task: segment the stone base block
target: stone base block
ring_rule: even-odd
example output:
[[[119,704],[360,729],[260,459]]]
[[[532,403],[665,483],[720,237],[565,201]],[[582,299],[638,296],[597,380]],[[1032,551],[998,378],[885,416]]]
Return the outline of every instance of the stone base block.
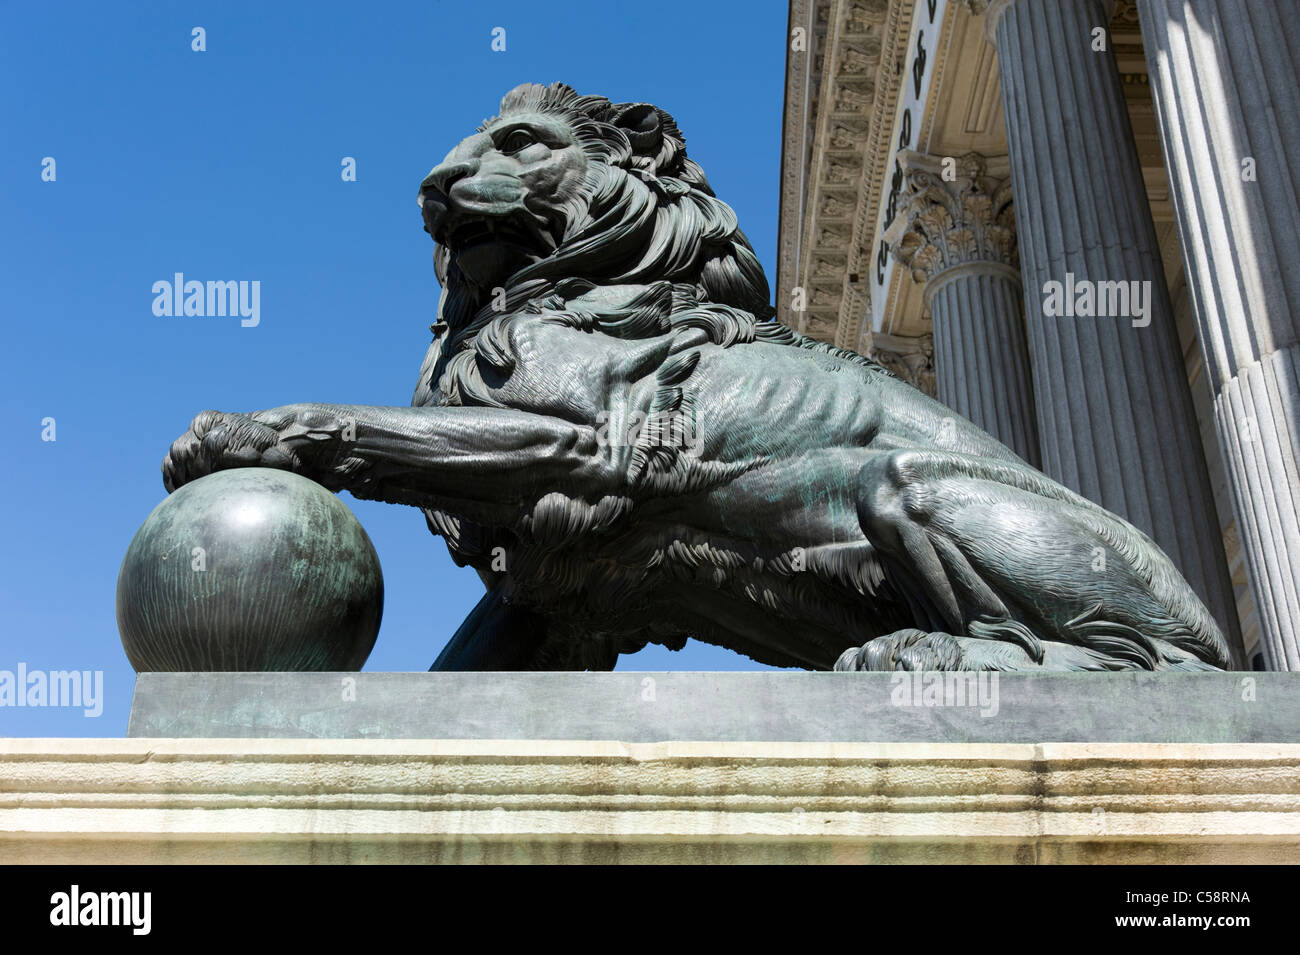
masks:
[[[128,739],[124,740],[0,740],[0,859],[24,863],[308,863],[540,862],[1263,863],[1300,862],[1300,746],[1296,744],[671,742],[449,740]]]
[[[252,673],[145,673],[138,677],[128,732],[130,737],[618,740],[626,742],[690,741],[821,742],[976,742],[999,743],[1081,742],[1300,743],[1300,673],[844,673],[758,672]]]

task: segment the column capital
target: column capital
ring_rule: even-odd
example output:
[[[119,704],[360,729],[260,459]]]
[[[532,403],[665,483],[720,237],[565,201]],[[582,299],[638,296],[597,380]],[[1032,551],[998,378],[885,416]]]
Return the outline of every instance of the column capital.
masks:
[[[986,36],[990,44],[996,46],[996,27],[1002,15],[1016,0],[961,0],[962,4],[975,16],[983,16]],[[1113,17],[1117,0],[1093,0],[1102,5],[1108,23]],[[1037,3],[1043,0],[1028,0]],[[1070,3],[1078,0],[1069,0]]]
[[[990,165],[1003,163],[973,152],[957,157],[937,157],[904,150],[897,158],[905,180],[895,217],[883,236],[895,258],[910,270],[915,281],[932,283],[948,270],[962,267],[969,272],[973,263],[987,264],[1018,282],[1018,255],[1010,175],[990,175]]]

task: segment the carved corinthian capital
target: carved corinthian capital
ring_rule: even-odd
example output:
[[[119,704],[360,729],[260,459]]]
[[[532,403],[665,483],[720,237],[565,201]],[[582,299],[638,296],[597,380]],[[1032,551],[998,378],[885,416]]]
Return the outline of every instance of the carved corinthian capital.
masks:
[[[911,270],[915,282],[928,282],[949,269],[973,263],[988,263],[1017,271],[1019,266],[1010,177],[989,175],[990,161],[976,152],[946,159],[904,150],[897,158],[904,177],[895,217],[884,236],[894,257]]]

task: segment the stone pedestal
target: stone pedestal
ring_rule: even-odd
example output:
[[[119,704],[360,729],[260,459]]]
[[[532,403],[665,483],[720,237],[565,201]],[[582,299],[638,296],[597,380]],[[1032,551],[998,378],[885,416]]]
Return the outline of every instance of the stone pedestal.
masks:
[[[1300,374],[1297,369],[1300,314],[1300,86],[1295,69],[1300,57],[1300,34],[1295,5],[1227,0],[1139,0],[1138,6],[1191,295],[1244,550],[1260,620],[1264,654],[1271,669],[1300,670]]]
[[[890,742],[1035,743],[1051,741],[1174,743],[1300,743],[1300,678],[1281,673],[957,673],[934,673],[720,672],[202,673],[148,673],[138,676],[127,735],[134,738],[467,739],[617,740],[635,744],[699,739],[726,742]]]
[[[573,741],[160,740],[0,740],[0,855],[11,864],[663,863],[1143,863],[1272,864],[1300,862],[1300,745],[735,743],[713,742],[639,744]]]
[[[38,864],[511,862],[1200,863],[1258,864],[1300,861],[1300,699],[1293,674],[616,673],[232,673],[140,675],[126,740],[0,740],[0,860]]]
[[[1225,631],[1235,659],[1242,659],[1241,639],[1221,535],[1143,179],[1114,56],[1105,34],[1113,4],[1108,0],[992,0],[983,16],[997,50],[1008,137],[1043,470],[1059,481],[1122,516],[1151,536],[1173,561]],[[1058,283],[1069,311],[1057,316],[1047,283]],[[1119,287],[1143,297],[1140,311]],[[1083,288],[1090,288],[1091,307],[1083,307]],[[1098,49],[1097,30],[1103,31],[1104,49]]]

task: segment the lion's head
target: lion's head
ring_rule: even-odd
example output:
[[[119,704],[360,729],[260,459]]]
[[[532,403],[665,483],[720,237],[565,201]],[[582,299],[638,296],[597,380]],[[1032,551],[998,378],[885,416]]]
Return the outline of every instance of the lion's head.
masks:
[[[601,284],[668,281],[698,285],[704,300],[743,309],[762,319],[770,316],[768,283],[732,209],[715,197],[701,168],[687,157],[684,139],[669,113],[645,103],[613,103],[601,96],[581,96],[565,84],[521,84],[502,99],[499,115],[463,141],[422,181],[419,197],[426,229],[438,244],[434,259],[446,293],[442,317],[453,329],[483,307],[493,288],[528,289],[528,298],[563,279],[577,277]]]

